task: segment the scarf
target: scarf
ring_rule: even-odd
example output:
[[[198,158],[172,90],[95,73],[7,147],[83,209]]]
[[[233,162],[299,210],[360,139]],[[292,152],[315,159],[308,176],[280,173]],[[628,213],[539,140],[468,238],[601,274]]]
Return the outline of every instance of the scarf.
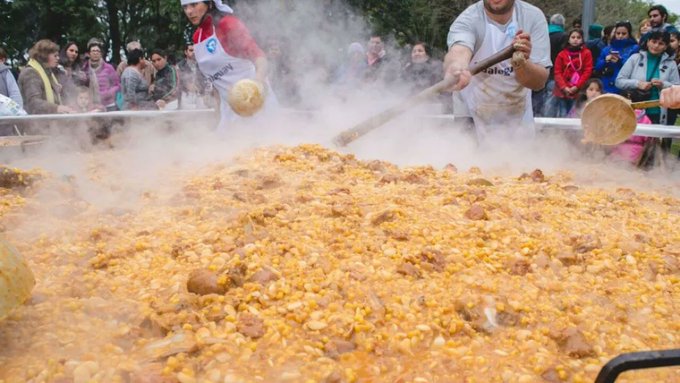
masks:
[[[27,65],[37,71],[43,83],[45,89],[46,99],[49,102],[55,104],[60,104],[59,93],[55,94],[53,90],[52,85],[45,70],[41,64],[37,61],[33,59],[30,59]],[[50,72],[51,77],[54,84],[59,85],[58,81],[52,72]]]

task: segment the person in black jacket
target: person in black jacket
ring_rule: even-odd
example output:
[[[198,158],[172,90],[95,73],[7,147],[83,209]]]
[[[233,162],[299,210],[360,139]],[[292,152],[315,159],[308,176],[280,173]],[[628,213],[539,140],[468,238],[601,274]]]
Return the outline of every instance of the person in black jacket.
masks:
[[[551,103],[552,93],[554,86],[554,67],[550,70],[548,80],[544,89],[540,91],[534,91],[532,94],[532,104],[534,111],[534,116],[539,116],[556,117],[556,109],[550,106],[555,104]],[[554,64],[556,57],[565,45],[567,38],[565,31],[565,17],[561,14],[555,14],[550,17],[548,26],[551,52],[551,62]]]

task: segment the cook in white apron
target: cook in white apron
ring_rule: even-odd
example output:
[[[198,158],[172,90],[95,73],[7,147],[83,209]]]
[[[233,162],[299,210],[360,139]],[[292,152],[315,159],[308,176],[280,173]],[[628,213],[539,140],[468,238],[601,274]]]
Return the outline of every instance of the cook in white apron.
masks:
[[[478,141],[482,144],[487,144],[491,141],[496,142],[514,139],[528,139],[534,137],[533,116],[531,98],[531,92],[517,81],[510,60],[506,60],[472,77],[468,86],[460,92],[471,116],[474,121]],[[485,13],[486,31],[484,39],[479,49],[472,57],[471,63],[475,63],[487,58],[511,44],[518,29],[516,14],[514,11],[512,20],[504,32],[496,25],[491,22]]]
[[[242,79],[256,79],[256,69],[254,63],[247,59],[232,56],[225,52],[215,32],[215,27],[213,26],[212,35],[202,41],[202,30],[199,28],[199,43],[194,45],[195,55],[199,70],[218,92],[220,97],[220,106],[221,116],[217,131],[224,131],[230,123],[240,118],[231,108],[227,101],[229,91],[236,82]],[[269,84],[265,84],[266,88],[266,97],[263,110],[259,111],[258,115],[275,108],[278,104]]]

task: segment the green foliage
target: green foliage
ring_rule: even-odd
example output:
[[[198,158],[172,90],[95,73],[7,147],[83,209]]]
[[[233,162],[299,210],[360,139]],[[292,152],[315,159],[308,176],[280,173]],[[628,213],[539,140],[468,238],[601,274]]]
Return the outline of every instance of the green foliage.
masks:
[[[126,42],[138,39],[147,50],[157,47],[171,51],[180,52],[183,44],[190,36],[190,29],[177,0],[0,0],[0,43],[7,48],[10,57],[23,57],[36,40],[43,38],[49,38],[62,45],[69,40],[77,41],[84,52],[86,42],[92,37],[99,37],[108,42],[111,61],[117,62]],[[232,0],[242,17],[253,19],[254,33],[258,36],[258,26],[268,33],[276,28],[277,23],[285,22],[289,25],[290,18],[302,18],[306,21],[315,20],[304,28],[291,31],[299,36],[300,43],[305,43],[306,35],[325,24],[346,25],[346,35],[328,42],[342,46],[349,37],[356,40],[356,36],[365,32],[351,30],[357,23],[349,20],[358,13],[375,32],[393,37],[400,46],[418,40],[423,41],[440,50],[445,50],[448,28],[455,17],[476,0],[312,0],[330,16],[325,18],[307,13],[298,14],[306,0]],[[605,25],[621,20],[630,20],[635,28],[645,16],[650,3],[642,0],[597,0],[596,22]],[[568,25],[582,13],[582,0],[527,0],[543,10],[545,14],[562,13],[567,19]],[[263,7],[255,7],[266,3],[278,12],[262,12]],[[671,15],[670,22],[674,21],[678,15]],[[249,13],[249,9],[259,9]]]
[[[0,7],[3,20],[11,20],[11,22],[0,24],[0,35],[3,43],[8,49],[13,57],[22,56],[38,39],[47,38],[62,44],[69,40],[75,40],[81,42],[86,39],[87,34],[100,35],[102,28],[97,19],[97,10],[93,1],[65,0],[15,0],[11,1],[3,1]]]

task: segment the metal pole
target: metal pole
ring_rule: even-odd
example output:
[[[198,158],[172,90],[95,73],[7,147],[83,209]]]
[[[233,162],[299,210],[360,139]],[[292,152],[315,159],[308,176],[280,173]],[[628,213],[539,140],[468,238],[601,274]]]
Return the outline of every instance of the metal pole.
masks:
[[[582,24],[586,37],[589,30],[590,25],[593,24],[596,18],[595,11],[595,0],[583,0]]]

